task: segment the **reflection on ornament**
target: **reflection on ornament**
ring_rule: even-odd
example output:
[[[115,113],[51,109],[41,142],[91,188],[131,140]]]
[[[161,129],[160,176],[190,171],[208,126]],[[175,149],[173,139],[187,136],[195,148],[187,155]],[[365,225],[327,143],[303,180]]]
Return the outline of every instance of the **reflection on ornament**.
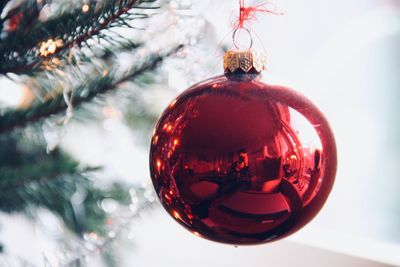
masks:
[[[151,144],[150,159],[150,167],[153,184],[161,202],[170,215],[191,232],[210,240],[232,244],[258,244],[280,239],[294,233],[314,218],[324,204],[333,185],[336,168],[336,150],[334,138],[326,119],[316,106],[303,96],[286,87],[269,85],[261,81],[259,73],[256,68],[246,68],[247,73],[236,68],[232,73],[227,65],[225,74],[202,82],[190,88],[173,101],[164,112],[156,127]]]

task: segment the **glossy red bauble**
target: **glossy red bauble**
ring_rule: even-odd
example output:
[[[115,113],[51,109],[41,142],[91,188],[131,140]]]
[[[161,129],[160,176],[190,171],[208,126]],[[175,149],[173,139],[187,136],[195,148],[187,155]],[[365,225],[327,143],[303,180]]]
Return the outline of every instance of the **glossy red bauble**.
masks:
[[[268,85],[261,81],[257,75],[243,74],[244,75],[219,76],[200,83],[190,88],[173,101],[162,115],[155,129],[151,144],[150,161],[151,176],[157,194],[168,213],[177,221],[194,234],[214,241],[237,245],[258,244],[276,240],[292,234],[310,221],[320,210],[324,204],[332,187],[336,170],[336,149],[333,135],[324,116],[310,101],[300,94],[286,87]]]

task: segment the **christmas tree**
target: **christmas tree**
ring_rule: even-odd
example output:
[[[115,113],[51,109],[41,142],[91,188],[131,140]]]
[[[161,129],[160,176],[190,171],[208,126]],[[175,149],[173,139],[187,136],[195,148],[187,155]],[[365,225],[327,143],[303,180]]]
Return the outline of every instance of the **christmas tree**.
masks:
[[[186,23],[181,17],[193,19],[193,15],[187,15],[191,5],[173,1],[139,0],[100,1],[32,0],[2,0],[0,4],[0,194],[0,210],[3,218],[12,218],[11,223],[21,216],[36,228],[50,230],[51,241],[54,249],[38,256],[44,266],[83,266],[91,253],[100,252],[107,266],[115,266],[110,243],[117,236],[127,223],[135,219],[140,213],[153,205],[153,189],[147,184],[115,180],[115,174],[100,164],[87,164],[79,161],[60,143],[70,125],[101,124],[108,130],[116,120],[131,130],[138,143],[146,145],[158,114],[145,99],[150,92],[157,91],[160,83],[160,67],[167,58],[179,56],[184,46],[195,41],[202,24],[177,35],[179,24]],[[7,266],[37,266],[39,260],[15,257],[6,243],[0,238],[1,263]],[[168,86],[164,86],[163,95],[168,91]]]
[[[187,262],[194,266],[289,266],[332,265],[363,266],[376,263],[399,265],[398,248],[400,237],[399,226],[398,161],[399,157],[397,111],[398,87],[398,52],[400,7],[396,1],[311,1],[307,5],[294,1],[278,1],[276,10],[268,1],[114,0],[0,0],[0,266],[187,266]],[[239,10],[239,3],[283,12],[284,16],[243,16],[252,22],[254,47],[266,52],[268,59],[264,82],[290,85],[315,101],[331,121],[340,150],[338,180],[328,205],[313,225],[293,238],[271,245],[243,249],[211,243],[186,232],[160,209],[153,209],[158,204],[148,171],[150,142],[155,124],[161,113],[182,91],[195,83],[222,72],[223,50],[232,46],[232,36]],[[149,215],[143,212],[157,210]]]

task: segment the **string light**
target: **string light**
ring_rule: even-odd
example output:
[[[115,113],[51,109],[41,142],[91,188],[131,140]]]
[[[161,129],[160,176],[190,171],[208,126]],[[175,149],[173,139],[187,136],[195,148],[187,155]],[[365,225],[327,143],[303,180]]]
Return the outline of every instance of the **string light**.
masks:
[[[87,13],[90,9],[90,6],[87,4],[83,4],[82,7],[82,11],[83,13]]]
[[[43,41],[40,45],[39,51],[41,56],[42,56],[46,57],[55,53],[57,49],[63,46],[63,41],[60,39],[52,40],[54,39],[48,39],[47,41]]]

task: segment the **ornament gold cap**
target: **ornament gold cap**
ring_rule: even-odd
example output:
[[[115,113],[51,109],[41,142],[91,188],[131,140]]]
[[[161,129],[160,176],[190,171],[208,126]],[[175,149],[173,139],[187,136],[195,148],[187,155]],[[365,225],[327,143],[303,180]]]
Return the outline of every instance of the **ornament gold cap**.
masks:
[[[265,69],[266,63],[266,59],[264,55],[260,53],[254,51],[250,50],[230,50],[225,53],[224,58],[224,69],[225,73],[232,73],[230,74],[239,73],[261,73]]]

